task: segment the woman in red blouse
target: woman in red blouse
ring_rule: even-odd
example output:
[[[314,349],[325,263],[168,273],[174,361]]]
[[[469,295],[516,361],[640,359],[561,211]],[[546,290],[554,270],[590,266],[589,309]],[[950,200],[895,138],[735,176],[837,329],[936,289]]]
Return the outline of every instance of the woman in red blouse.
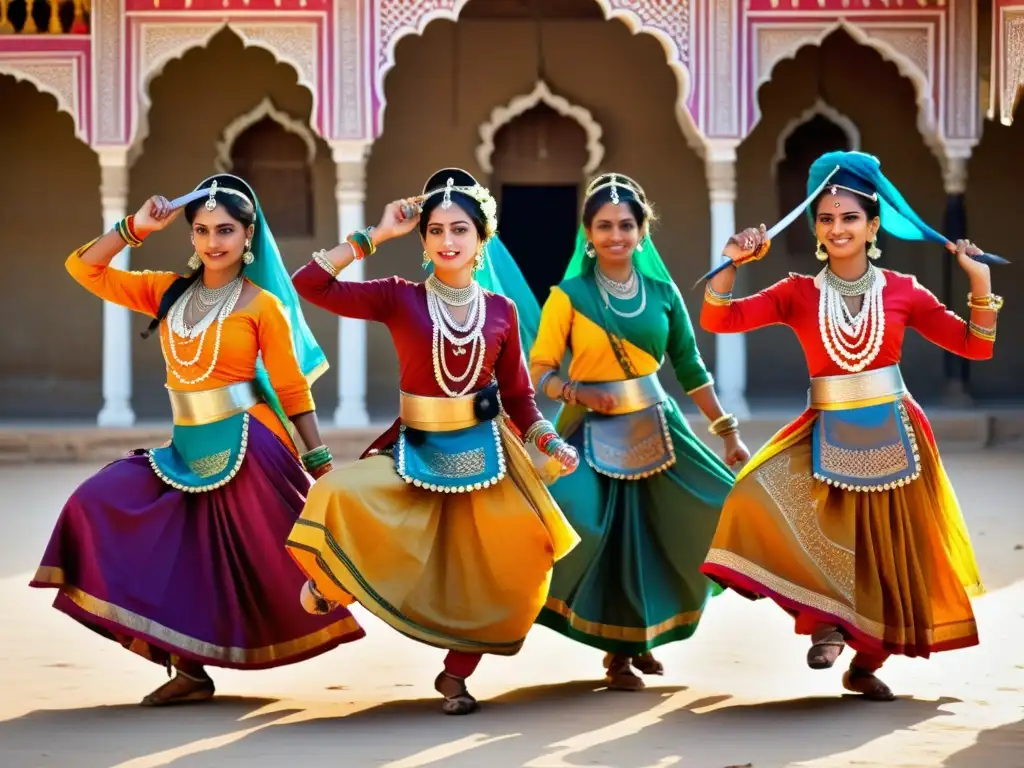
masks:
[[[743,470],[726,504],[702,572],[751,599],[769,597],[796,618],[796,632],[812,636],[807,665],[817,670],[831,667],[848,644],[856,653],[843,679],[844,687],[874,700],[891,700],[894,694],[875,674],[891,653],[919,657],[979,643],[969,595],[983,592],[968,533],[924,413],[903,386],[899,365],[904,334],[909,327],[944,349],[976,361],[992,358],[996,318],[1003,299],[993,295],[987,257],[966,240],[947,245],[970,278],[969,321],[948,310],[913,276],[875,267],[879,229],[905,239],[937,239],[882,174],[875,158],[859,153],[828,153],[812,165],[808,191],[820,190],[807,209],[818,239],[817,257],[825,266],[815,277],[793,274],[751,297],[732,298],[735,269],[723,270],[707,284],[701,326],[714,333],[746,332],[780,323],[796,332],[811,376],[807,411],[768,441]],[[735,267],[763,257],[770,246],[763,229],[747,229],[730,239],[723,252]]]

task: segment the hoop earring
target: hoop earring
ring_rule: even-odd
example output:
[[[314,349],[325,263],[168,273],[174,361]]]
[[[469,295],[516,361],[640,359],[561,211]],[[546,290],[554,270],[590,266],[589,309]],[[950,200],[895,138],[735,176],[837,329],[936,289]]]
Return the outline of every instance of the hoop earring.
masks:
[[[824,262],[828,260],[828,253],[821,241],[819,240],[816,247],[815,254],[817,261]]]
[[[588,241],[585,247],[585,254],[590,258],[596,258],[596,250],[594,247],[592,242]]]
[[[882,256],[882,252],[877,246],[877,235],[876,238],[869,243],[869,247],[867,253],[868,258],[872,260],[876,260]]]
[[[187,262],[187,266],[191,271],[195,271],[199,269],[202,265],[202,261],[197,252],[194,252]]]
[[[423,257],[421,266],[424,271],[426,271],[431,263],[430,258],[428,253],[425,249],[423,252]]]

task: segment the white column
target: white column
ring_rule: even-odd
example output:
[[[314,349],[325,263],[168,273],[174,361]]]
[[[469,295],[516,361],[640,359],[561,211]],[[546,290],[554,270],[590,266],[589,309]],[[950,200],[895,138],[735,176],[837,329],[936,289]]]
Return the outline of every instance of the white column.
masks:
[[[968,179],[968,164],[975,142],[950,141],[942,151],[941,160],[946,197],[946,211],[943,223],[943,235],[955,240],[967,237],[966,223],[965,196]],[[951,407],[969,408],[974,404],[966,383],[970,368],[969,361],[947,352],[944,356],[944,368],[945,382],[943,396],[944,404]],[[944,303],[955,308],[953,286],[955,274],[959,269],[953,258],[944,258],[941,298]]]
[[[134,424],[135,416],[131,405],[132,385],[131,311],[109,302],[103,302],[102,382],[103,404],[96,421],[101,426],[127,427]],[[116,222],[127,216],[128,177],[127,151],[121,148],[109,149],[97,149],[101,168],[101,185],[100,190],[104,231],[111,231]],[[109,266],[124,270],[129,269],[129,248],[125,247],[111,262]]]
[[[728,238],[736,233],[735,210],[736,188],[735,169],[736,157],[735,142],[721,143],[709,140],[706,151],[706,172],[709,191],[711,222],[711,239],[710,264],[713,268],[723,262],[722,250]],[[717,334],[715,338],[715,388],[724,408],[739,418],[749,418],[750,412],[745,394],[747,377],[746,364],[746,334]]]
[[[366,406],[367,374],[366,321],[339,318],[338,347],[338,404],[334,416],[334,424],[345,427],[367,426],[370,420]],[[332,153],[336,166],[336,197],[340,243],[351,231],[365,227],[365,164],[371,142],[366,140],[347,140],[331,142]],[[364,277],[363,261],[355,261],[338,275],[340,280],[362,281]]]

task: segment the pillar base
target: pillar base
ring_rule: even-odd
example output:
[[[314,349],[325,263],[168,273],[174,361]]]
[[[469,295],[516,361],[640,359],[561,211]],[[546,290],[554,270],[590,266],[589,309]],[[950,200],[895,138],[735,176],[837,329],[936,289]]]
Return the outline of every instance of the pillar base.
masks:
[[[334,413],[333,422],[335,426],[347,428],[364,427],[369,426],[370,422],[369,415],[364,402],[359,402],[355,403],[344,403],[338,406]]]
[[[952,379],[947,381],[941,397],[941,401],[944,406],[959,408],[971,408],[974,404],[974,400],[967,389],[963,381],[958,379]]]
[[[134,412],[130,405],[126,402],[116,403],[109,402],[104,404],[97,416],[97,425],[103,427],[132,427],[135,423],[135,417]]]

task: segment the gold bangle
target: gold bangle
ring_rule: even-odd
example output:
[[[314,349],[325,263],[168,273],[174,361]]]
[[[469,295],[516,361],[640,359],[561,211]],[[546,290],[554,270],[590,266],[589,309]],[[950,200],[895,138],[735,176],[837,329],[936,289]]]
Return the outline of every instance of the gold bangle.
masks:
[[[709,433],[715,436],[721,436],[721,433],[729,429],[736,429],[738,426],[738,421],[734,415],[729,413],[725,413],[713,421],[708,428]]]
[[[997,312],[1003,307],[1004,303],[1003,297],[993,294],[982,297],[974,297],[972,293],[968,293],[967,298],[968,305],[972,310],[989,311]]]

